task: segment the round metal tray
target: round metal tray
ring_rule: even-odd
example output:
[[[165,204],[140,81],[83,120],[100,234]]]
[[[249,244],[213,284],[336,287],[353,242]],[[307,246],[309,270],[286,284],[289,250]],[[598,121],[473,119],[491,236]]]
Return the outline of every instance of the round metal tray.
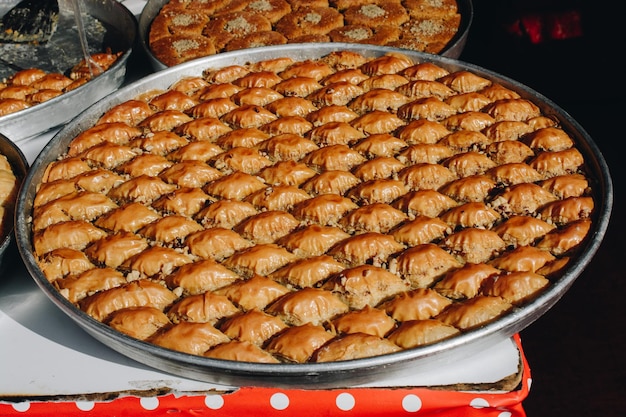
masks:
[[[128,9],[115,0],[85,0],[82,4],[82,9],[86,15],[85,19],[90,53],[105,52],[108,47],[113,52],[123,52],[116,62],[105,72],[82,86],[52,99],[23,110],[0,117],[0,132],[15,141],[27,139],[56,127],[72,118],[89,106],[118,88],[124,82],[127,62],[137,39],[137,20]],[[0,44],[0,75],[7,76],[3,71],[15,72],[19,69],[38,68],[48,72],[58,72],[63,73],[79,62],[83,56],[74,20],[73,9],[70,0],[59,0],[59,17],[58,26],[49,42],[41,45],[25,44]],[[0,15],[19,2],[0,3]]]
[[[169,0],[148,0],[145,5],[139,18],[139,36],[141,44],[147,55],[154,70],[159,71],[168,67],[153,54],[149,45],[149,33],[152,22],[163,6],[169,2]],[[457,0],[458,10],[461,16],[461,21],[457,33],[444,49],[439,55],[454,58],[459,58],[465,46],[471,24],[473,20],[473,5],[471,0]]]
[[[18,248],[28,270],[38,285],[55,304],[92,336],[117,351],[146,365],[189,378],[225,384],[267,386],[314,386],[318,388],[337,387],[374,381],[384,376],[401,376],[409,369],[431,370],[442,362],[474,353],[512,336],[539,318],[561,298],[589,263],[597,250],[607,229],[613,201],[612,183],[606,162],[592,139],[575,120],[555,104],[540,94],[512,80],[485,69],[450,58],[402,50],[364,45],[331,43],[312,45],[288,45],[220,54],[197,60],[152,74],[127,86],[95,104],[66,125],[45,147],[33,164],[18,198],[16,228]],[[219,360],[176,352],[128,337],[97,321],[75,307],[50,284],[39,268],[33,255],[29,220],[37,186],[48,163],[55,160],[77,134],[92,126],[100,115],[110,108],[147,91],[165,89],[183,77],[200,75],[206,69],[253,62],[280,57],[291,57],[297,60],[315,59],[337,50],[350,50],[374,57],[390,52],[401,52],[419,62],[430,61],[451,71],[466,70],[499,83],[530,99],[541,108],[544,114],[556,118],[575,141],[579,150],[583,153],[593,185],[596,203],[592,229],[578,254],[561,277],[553,283],[549,289],[531,302],[484,326],[438,343],[377,357],[330,363],[282,364],[257,364]]]

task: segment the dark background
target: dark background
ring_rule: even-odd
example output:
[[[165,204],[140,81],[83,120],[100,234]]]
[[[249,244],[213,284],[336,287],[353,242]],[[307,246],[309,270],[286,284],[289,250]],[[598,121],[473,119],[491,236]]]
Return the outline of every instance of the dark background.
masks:
[[[626,312],[624,298],[626,294],[626,255],[624,210],[626,205],[623,167],[626,163],[626,153],[622,153],[626,139],[626,70],[624,64],[626,18],[624,1],[474,0],[474,17],[466,47],[460,59],[494,71],[520,82],[549,98],[581,124],[601,150],[609,166],[614,186],[614,205],[608,232],[593,261],[554,307],[521,332],[522,342],[531,370],[532,384],[528,398],[523,403],[528,417],[557,416],[626,416]]]

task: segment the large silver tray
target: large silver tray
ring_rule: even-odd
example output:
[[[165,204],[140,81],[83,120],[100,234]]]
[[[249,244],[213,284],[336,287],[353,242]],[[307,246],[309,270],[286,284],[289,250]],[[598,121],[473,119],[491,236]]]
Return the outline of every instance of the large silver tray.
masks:
[[[74,90],[32,107],[0,117],[0,131],[12,140],[17,142],[47,131],[71,119],[87,107],[118,88],[124,81],[126,73],[126,65],[137,37],[137,20],[128,9],[115,0],[83,0],[82,9],[85,14],[85,24],[90,53],[104,52],[108,47],[114,52],[123,52],[122,56],[104,73]],[[59,0],[59,18],[57,28],[50,40],[45,44],[38,45],[28,44],[0,44],[0,79],[4,78],[20,69],[37,68],[50,72],[58,72],[63,73],[79,62],[83,57],[75,22],[71,0]],[[19,2],[17,0],[0,1],[0,16]]]
[[[152,74],[125,87],[92,106],[68,124],[47,144],[33,164],[18,198],[16,228],[18,248],[29,272],[38,285],[55,304],[91,335],[113,349],[146,365],[189,378],[232,385],[342,387],[376,380],[382,376],[402,376],[411,363],[413,372],[417,367],[428,371],[448,360],[477,352],[517,333],[539,318],[561,298],[589,263],[597,250],[607,229],[613,202],[613,190],[610,175],[605,160],[593,140],[574,119],[555,104],[540,94],[512,80],[485,69],[453,59],[403,50],[361,45],[332,43],[315,45],[289,45],[226,53],[197,60]],[[563,276],[552,284],[550,289],[528,304],[485,326],[435,344],[377,357],[332,363],[290,364],[260,364],[225,361],[190,355],[173,351],[130,338],[95,320],[68,302],[47,280],[37,265],[33,254],[29,220],[36,188],[48,163],[54,160],[78,133],[93,125],[97,118],[110,108],[147,91],[168,87],[183,77],[199,75],[206,69],[288,56],[297,60],[314,59],[337,50],[352,50],[368,56],[379,56],[391,51],[404,53],[418,62],[431,61],[451,71],[466,69],[497,82],[518,92],[521,96],[532,99],[546,114],[558,119],[563,127],[574,139],[585,157],[596,194],[595,216],[592,229],[577,258],[572,262]]]
[[[149,32],[152,22],[163,6],[169,2],[169,0],[148,0],[139,18],[139,37],[141,44],[147,55],[154,70],[159,71],[168,67],[155,56],[150,49],[148,39]],[[465,46],[473,18],[473,5],[471,0],[457,0],[458,6],[458,10],[461,15],[461,20],[459,28],[456,34],[440,54],[440,55],[452,58],[459,58]]]

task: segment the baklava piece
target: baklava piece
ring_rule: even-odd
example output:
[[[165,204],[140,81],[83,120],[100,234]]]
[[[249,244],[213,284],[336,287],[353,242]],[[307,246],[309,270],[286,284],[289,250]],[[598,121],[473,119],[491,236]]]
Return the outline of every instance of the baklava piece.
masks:
[[[463,265],[458,259],[435,244],[430,243],[426,243],[407,249],[394,258],[390,266],[390,270],[396,273],[411,283],[411,286],[415,288],[421,288],[429,286],[449,271],[460,267]]]
[[[530,271],[515,271],[509,273],[489,278],[484,282],[481,290],[481,294],[494,297],[500,297],[514,305],[519,305],[535,297],[546,288],[550,283],[548,279],[541,275]]]
[[[368,306],[375,306],[384,300],[392,297],[399,293],[407,290],[409,284],[396,275],[383,268],[369,265],[363,265],[361,266],[345,269],[339,273],[333,276],[323,284],[321,288],[330,291],[353,309],[357,310]]]
[[[230,299],[234,304],[245,311],[256,309],[268,311],[266,307],[290,291],[286,287],[266,277],[258,275],[255,275],[248,279],[241,279],[231,284],[213,291],[219,295],[224,295]]]
[[[332,362],[350,360],[370,357],[393,353],[399,351],[400,347],[387,339],[382,338],[372,335],[361,333],[351,333],[336,338],[323,346],[315,352],[312,360],[319,363],[326,362]]]
[[[302,325],[289,327],[279,333],[270,340],[266,347],[267,351],[287,362],[300,363],[306,363],[316,350],[336,336],[334,334],[326,330],[323,326],[310,323],[306,323]]]
[[[380,337],[385,337],[391,330],[395,328],[396,322],[384,311],[367,305],[361,309],[351,311],[339,317],[332,321],[332,326],[334,330],[340,334],[355,333],[362,333],[369,334]]]
[[[147,340],[151,343],[161,347],[176,351],[194,355],[201,355],[212,347],[221,343],[229,342],[229,338],[217,329],[210,323],[188,322],[180,322],[163,328]]]
[[[333,275],[341,271],[346,267],[327,255],[321,255],[297,260],[281,268],[269,275],[270,278],[290,287],[300,288],[313,287]]]
[[[201,294],[221,288],[231,284],[241,278],[232,271],[211,259],[205,259],[193,263],[189,263],[181,266],[172,273],[166,276],[164,280],[168,287],[173,291],[182,291],[183,295],[188,296]]]
[[[278,299],[266,309],[267,313],[277,316],[284,322],[292,326],[299,326],[309,323],[316,325],[320,325],[333,318],[348,311],[350,307],[330,291],[311,287],[287,293]]]
[[[219,329],[231,339],[233,340],[246,341],[261,346],[274,335],[287,327],[278,317],[270,315],[258,309],[253,309],[228,318],[219,325]]]
[[[402,322],[388,337],[389,340],[402,348],[407,349],[432,344],[460,334],[459,330],[453,326],[444,323],[435,319],[425,319],[423,320],[414,320]]]
[[[255,363],[262,363],[275,364],[280,362],[266,351],[254,344],[246,341],[230,340],[232,341],[225,342],[211,348],[204,353],[203,356],[209,358],[231,361]]]
[[[453,304],[435,318],[462,331],[473,329],[487,324],[495,320],[505,314],[513,308],[512,304],[504,299],[496,296],[479,295],[471,299]]]
[[[401,322],[416,320],[423,320],[428,319],[437,315],[450,305],[452,301],[430,288],[418,288],[413,290],[402,292],[402,293],[378,306],[396,321]]]
[[[501,271],[492,265],[484,263],[466,263],[461,268],[453,270],[448,273],[439,281],[433,287],[436,291],[446,297],[454,300],[469,299],[473,298],[479,293],[482,283],[488,278],[499,275]]]
[[[144,307],[130,307],[118,310],[111,314],[106,323],[112,328],[120,332],[139,340],[147,340],[162,328],[171,324],[166,315],[159,309],[149,306]]]

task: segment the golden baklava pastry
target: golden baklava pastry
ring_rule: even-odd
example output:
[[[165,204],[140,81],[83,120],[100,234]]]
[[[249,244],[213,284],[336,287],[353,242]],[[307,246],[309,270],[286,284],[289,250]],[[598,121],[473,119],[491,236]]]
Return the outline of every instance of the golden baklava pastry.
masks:
[[[426,243],[411,247],[403,251],[395,258],[391,264],[392,270],[408,281],[412,287],[418,288],[430,286],[436,280],[451,270],[462,266],[462,262],[445,250],[433,243]]]
[[[60,248],[50,251],[38,259],[37,264],[48,281],[53,282],[70,274],[78,274],[96,267],[86,255],[83,251],[67,248]]]
[[[131,337],[141,340],[146,340],[152,336],[158,331],[171,323],[166,315],[160,309],[151,306],[131,307],[118,310],[112,313],[106,323],[114,329]]]
[[[36,263],[55,290],[82,311],[118,331],[164,348],[220,360],[278,363],[302,363],[355,359],[438,343],[522,309],[558,282],[577,260],[592,232],[598,205],[595,180],[574,134],[527,97],[468,70],[452,70],[395,52],[371,58],[356,52],[338,51],[316,59],[276,58],[215,68],[137,94],[135,98],[103,110],[103,117],[77,134],[44,168],[33,199],[29,225]],[[391,10],[387,2],[336,0],[295,5],[275,22],[287,22],[295,11],[332,7]],[[222,1],[218,8],[215,2],[201,2],[220,16],[226,12],[239,17],[245,8],[260,7],[262,2]],[[411,0],[392,4],[410,9],[409,18],[434,7],[434,2]],[[194,13],[204,10],[196,0],[175,3]],[[436,19],[454,19],[457,11],[440,11]],[[332,22],[318,22],[331,32]],[[439,1],[445,10],[453,1]]]
[[[472,329],[486,324],[496,319],[513,308],[512,304],[501,297],[497,296],[479,295],[465,301],[454,303],[441,313],[434,318],[452,326],[462,331]]]
[[[453,232],[451,227],[445,222],[438,218],[434,218],[426,216],[416,216],[414,219],[406,221],[393,228],[390,232],[397,241],[408,246],[415,246],[436,241]]]
[[[132,307],[151,306],[162,310],[178,299],[176,295],[164,286],[158,283],[144,279],[122,284],[115,287],[98,292],[80,300],[81,309],[91,316],[100,321],[104,320],[112,313],[123,308]]]
[[[473,263],[467,262],[460,268],[456,269],[449,272],[440,280],[433,287],[437,292],[444,296],[454,300],[463,299],[471,299],[479,293],[483,281],[490,277],[499,275],[502,272],[497,268],[489,264],[483,263]]]
[[[288,327],[273,337],[268,343],[266,347],[267,351],[287,362],[302,363],[308,362],[313,353],[327,342],[334,338],[335,334],[328,331],[322,326],[308,322],[301,325]]]
[[[262,211],[245,219],[232,228],[233,230],[246,239],[258,244],[263,244],[272,243],[284,236],[292,232],[299,226],[300,222],[292,215],[289,212],[280,210],[271,210],[267,211]]]
[[[182,265],[173,272],[165,277],[165,281],[168,287],[174,291],[181,291],[185,295],[196,295],[221,288],[231,284],[238,280],[239,276],[232,271],[210,258],[195,262]]]
[[[460,334],[460,330],[451,325],[446,324],[436,319],[425,319],[421,320],[410,320],[402,322],[387,338],[397,345],[405,349],[431,344]]]
[[[219,344],[228,342],[230,339],[216,328],[210,323],[191,322],[184,321],[179,323],[164,327],[148,339],[149,342],[164,348],[195,355],[201,355],[212,347]]]
[[[313,362],[329,362],[342,361],[382,355],[396,352],[402,349],[399,346],[387,339],[372,335],[363,333],[351,333],[337,337],[330,341],[315,352]]]
[[[321,288],[330,291],[338,297],[352,309],[361,309],[368,305],[373,307],[382,301],[408,289],[409,284],[398,276],[383,268],[371,265],[364,265],[345,269],[332,277],[323,284]]]
[[[349,306],[345,303],[331,291],[313,287],[308,287],[298,291],[294,291],[288,292],[279,298],[266,309],[267,312],[278,317],[287,324],[294,326],[298,326],[308,323],[319,325],[339,315],[349,311]]]
[[[326,255],[320,255],[298,260],[297,260],[281,268],[269,275],[272,279],[282,283],[285,285],[297,288],[302,288],[313,287],[333,275],[343,270],[346,267],[330,256]]]
[[[332,325],[336,332],[341,333],[362,333],[369,334],[380,337],[385,337],[396,326],[396,322],[383,310],[375,308],[369,305],[365,305],[362,309],[354,310],[340,316],[332,321]]]
[[[123,285],[127,282],[125,276],[120,272],[111,268],[92,268],[78,274],[65,276],[64,278],[55,280],[54,285],[58,287],[60,292],[69,300],[74,303],[78,302],[88,296],[96,293]]]
[[[515,305],[523,303],[527,299],[536,297],[537,294],[549,286],[549,281],[545,276],[529,271],[515,271],[508,273],[491,277],[485,280],[482,286],[481,293],[488,296],[501,297],[510,303]]]
[[[245,311],[251,310],[256,308],[262,310],[282,296],[290,292],[288,288],[264,276],[255,275],[248,279],[241,279],[227,286],[215,290],[215,293],[227,296],[236,305]]]
[[[230,338],[234,340],[246,341],[260,346],[274,335],[288,326],[277,317],[266,313],[257,309],[253,309],[246,312],[229,317],[219,325],[219,329]]]
[[[251,203],[237,200],[225,199],[212,202],[199,211],[195,217],[205,228],[223,228],[230,229],[247,218],[258,213],[257,209]]]
[[[452,303],[452,301],[431,288],[419,288],[402,292],[396,297],[385,302],[378,307],[384,310],[390,316],[399,322],[428,319],[437,315]]]
[[[284,247],[292,253],[299,257],[312,257],[322,255],[328,251],[334,244],[350,237],[350,234],[337,227],[320,225],[316,224],[311,224],[294,231],[277,240],[278,244]]]
[[[211,348],[202,355],[209,358],[233,361],[256,363],[279,363],[279,360],[275,358],[270,354],[256,345],[247,341],[232,340],[227,342],[221,343]]]

